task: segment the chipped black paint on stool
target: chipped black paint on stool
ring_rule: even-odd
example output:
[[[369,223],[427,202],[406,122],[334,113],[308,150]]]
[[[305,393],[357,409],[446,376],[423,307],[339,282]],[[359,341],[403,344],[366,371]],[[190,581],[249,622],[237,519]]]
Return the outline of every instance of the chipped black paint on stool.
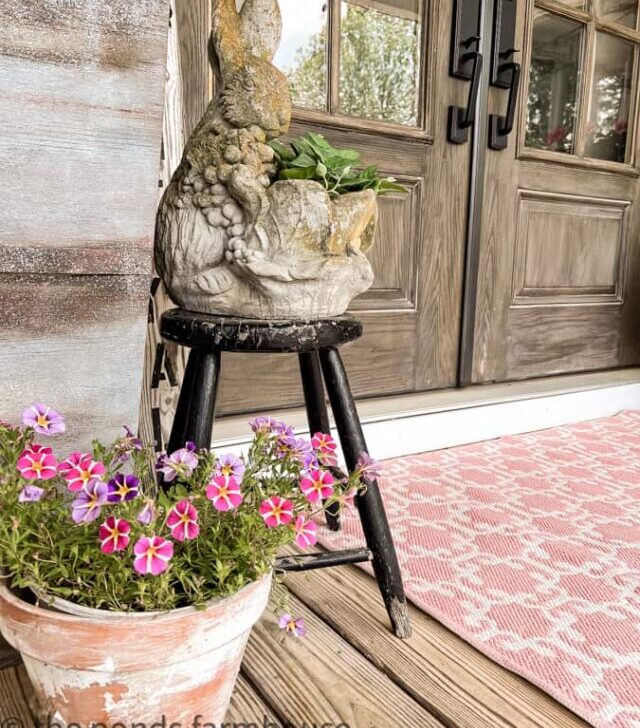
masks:
[[[191,440],[200,448],[210,448],[221,365],[221,352],[268,353],[298,353],[310,433],[331,431],[325,396],[325,384],[348,470],[353,471],[361,454],[367,450],[362,428],[338,347],[362,336],[362,322],[349,316],[313,321],[264,321],[203,314],[174,309],[161,316],[160,329],[163,337],[191,349],[181,389],[168,448],[171,453]],[[409,637],[411,632],[407,604],[395,548],[377,482],[373,482],[355,499],[365,535],[367,548],[340,552],[315,554],[278,559],[277,568],[287,571],[301,571],[367,561],[371,563],[396,635],[403,638]],[[338,531],[340,523],[336,512],[329,512],[326,517],[329,527]]]

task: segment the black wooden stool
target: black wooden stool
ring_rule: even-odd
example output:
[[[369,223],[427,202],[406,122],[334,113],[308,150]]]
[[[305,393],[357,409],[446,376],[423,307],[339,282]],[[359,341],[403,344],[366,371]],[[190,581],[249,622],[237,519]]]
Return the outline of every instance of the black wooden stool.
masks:
[[[222,352],[298,353],[310,433],[331,432],[323,384],[324,379],[347,467],[352,472],[361,454],[368,451],[346,373],[337,347],[362,336],[362,322],[347,316],[307,322],[252,320],[194,313],[175,308],[161,316],[161,332],[163,337],[178,344],[191,348],[168,446],[170,453],[192,440],[198,448],[210,448]],[[287,571],[298,571],[371,561],[395,634],[407,638],[411,632],[405,595],[397,557],[378,485],[373,481],[362,495],[355,498],[366,539],[367,548],[278,559],[277,568]],[[336,514],[327,514],[328,525],[335,530],[340,527]]]

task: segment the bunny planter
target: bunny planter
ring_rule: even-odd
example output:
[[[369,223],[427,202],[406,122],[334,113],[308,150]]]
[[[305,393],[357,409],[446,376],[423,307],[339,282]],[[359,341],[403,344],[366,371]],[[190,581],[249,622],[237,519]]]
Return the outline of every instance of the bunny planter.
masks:
[[[376,194],[372,189],[348,193],[333,199],[319,182],[303,179],[274,181],[277,174],[273,148],[266,143],[287,132],[292,114],[288,81],[271,63],[280,41],[281,17],[277,0],[246,0],[238,12],[236,0],[214,0],[212,22],[212,63],[219,75],[218,92],[187,144],[184,157],[164,195],[157,216],[155,251],[157,268],[173,301],[187,310],[255,318],[313,319],[343,314],[352,299],[372,286],[373,272],[365,254],[373,241],[377,216]]]

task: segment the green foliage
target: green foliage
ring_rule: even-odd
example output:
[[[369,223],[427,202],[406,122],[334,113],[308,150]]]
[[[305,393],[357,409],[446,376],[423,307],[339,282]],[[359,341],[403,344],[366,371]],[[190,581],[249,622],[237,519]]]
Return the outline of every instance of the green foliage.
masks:
[[[312,180],[321,183],[333,198],[346,193],[370,189],[379,194],[391,192],[404,192],[405,188],[395,182],[392,177],[381,177],[376,166],[360,167],[360,154],[354,150],[333,148],[321,134],[309,132],[291,142],[290,148],[277,140],[269,142],[276,155],[275,159],[278,169],[277,180]]]
[[[220,513],[206,496],[205,487],[211,480],[218,457],[213,451],[197,451],[198,465],[188,477],[179,476],[167,493],[158,489],[155,472],[155,456],[151,447],[126,449],[124,439],[106,447],[94,441],[93,457],[106,465],[105,482],[119,472],[133,472],[141,481],[141,493],[132,501],[102,506],[101,516],[91,523],[77,524],[71,520],[72,501],[77,495],[69,492],[61,476],[35,483],[23,479],[16,466],[21,453],[33,443],[34,430],[14,428],[0,423],[0,572],[9,577],[12,587],[66,599],[88,607],[128,611],[164,610],[193,605],[201,607],[213,598],[229,595],[272,570],[279,549],[295,539],[294,523],[268,529],[258,509],[265,498],[278,495],[293,502],[295,513],[310,518],[324,509],[309,503],[299,487],[303,465],[295,451],[282,453],[277,433],[269,429],[257,432],[244,460],[246,468],[241,484],[244,501],[237,509]],[[200,534],[195,540],[174,541],[174,555],[167,570],[158,576],[138,574],[133,568],[133,546],[140,537],[157,535],[167,539],[173,538],[165,520],[173,505],[187,497],[197,509]],[[129,547],[122,551],[108,555],[100,550],[99,527],[109,515],[126,520],[131,526]],[[346,493],[360,486],[358,473],[335,483],[334,494],[327,503],[344,503]],[[46,490],[39,502],[20,502],[19,497],[25,485],[36,485]],[[156,515],[147,526],[137,520],[144,505],[152,503]]]

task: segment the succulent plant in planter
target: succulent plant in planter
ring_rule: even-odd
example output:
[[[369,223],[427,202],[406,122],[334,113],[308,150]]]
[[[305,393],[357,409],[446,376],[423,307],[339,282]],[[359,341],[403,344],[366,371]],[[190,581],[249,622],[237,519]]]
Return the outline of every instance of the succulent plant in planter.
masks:
[[[215,724],[224,717],[250,629],[267,605],[276,552],[293,541],[303,549],[316,543],[316,516],[332,504],[343,503],[361,486],[362,471],[340,480],[332,474],[336,447],[330,436],[319,433],[310,441],[297,437],[288,425],[261,417],[251,423],[255,435],[245,457],[196,449],[190,444],[157,460],[152,448],[143,444],[130,430],[108,447],[96,441],[90,451],[61,456],[36,440],[64,430],[63,417],[41,404],[25,410],[23,428],[0,423],[0,627],[6,639],[21,652],[43,710],[65,723],[89,724],[139,721],[190,723],[196,714]],[[287,614],[283,628],[295,635],[304,630]],[[158,486],[157,472],[162,472],[163,489]]]

